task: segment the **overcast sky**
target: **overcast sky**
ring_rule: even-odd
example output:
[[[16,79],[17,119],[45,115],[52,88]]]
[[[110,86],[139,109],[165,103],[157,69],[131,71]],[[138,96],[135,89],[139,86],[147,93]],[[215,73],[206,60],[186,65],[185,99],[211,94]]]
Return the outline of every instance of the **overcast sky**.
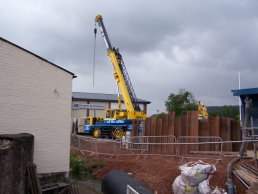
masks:
[[[233,97],[231,90],[238,88],[238,72],[241,72],[241,88],[247,88],[258,87],[257,79],[258,71],[258,0],[164,0],[160,1],[144,0],[92,0],[14,0],[10,1],[0,0],[0,36],[72,72],[78,76],[73,82],[73,91],[82,92],[107,93],[116,93],[116,86],[113,76],[113,68],[107,56],[105,45],[98,30],[96,45],[95,83],[93,87],[93,76],[94,20],[97,13],[102,15],[112,45],[119,48],[124,60],[137,97],[152,102],[148,107],[149,115],[166,110],[164,104],[170,92],[177,93],[180,88],[184,88],[193,93],[196,99],[201,101],[208,106],[217,105],[234,105],[238,103],[237,97]]]

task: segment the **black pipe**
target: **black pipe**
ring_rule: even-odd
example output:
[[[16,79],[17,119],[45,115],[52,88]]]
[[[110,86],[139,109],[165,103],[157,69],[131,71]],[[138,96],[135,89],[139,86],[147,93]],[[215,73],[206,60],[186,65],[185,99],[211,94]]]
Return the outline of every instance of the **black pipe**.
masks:
[[[232,175],[232,168],[234,165],[235,164],[240,160],[240,157],[233,159],[227,166],[227,180],[226,185],[228,194],[235,194],[236,192],[236,187],[233,182]]]
[[[133,189],[139,193],[144,194],[154,194],[149,189],[145,187],[139,182],[125,172],[120,170],[113,170],[115,171],[110,171],[104,178],[101,185],[101,189],[104,194],[126,194],[127,192],[127,185],[130,185]]]

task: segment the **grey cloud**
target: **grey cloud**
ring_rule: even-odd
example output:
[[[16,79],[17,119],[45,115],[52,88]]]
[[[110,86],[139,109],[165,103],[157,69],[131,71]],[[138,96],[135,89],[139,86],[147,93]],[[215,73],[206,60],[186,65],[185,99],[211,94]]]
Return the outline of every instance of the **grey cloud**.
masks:
[[[196,98],[203,100],[205,104],[210,105],[237,104],[237,98],[233,97],[230,90],[238,87],[237,74],[241,70],[242,87],[257,87],[256,76],[258,72],[258,58],[257,54],[258,46],[258,2],[253,0],[213,0],[209,1],[203,0],[190,1],[186,0],[142,1],[144,0],[106,1],[97,0],[93,1],[62,1],[58,0],[54,1],[47,0],[35,1],[6,1],[0,0],[0,21],[1,29],[0,36],[9,40],[75,73],[78,77],[73,84],[73,91],[79,91],[115,93],[116,89],[112,66],[108,59],[103,41],[99,33],[97,34],[96,48],[95,86],[92,85],[93,67],[93,37],[94,19],[97,13],[102,15],[113,46],[120,48],[137,95],[140,98],[152,101],[149,109],[150,113],[165,110],[164,103],[170,92],[177,92],[179,88],[185,88],[193,92]]]

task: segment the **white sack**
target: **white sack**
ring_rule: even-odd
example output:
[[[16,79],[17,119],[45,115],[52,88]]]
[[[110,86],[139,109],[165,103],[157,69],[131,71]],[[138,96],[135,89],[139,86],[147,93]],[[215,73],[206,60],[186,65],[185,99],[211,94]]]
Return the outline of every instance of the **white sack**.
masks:
[[[198,190],[197,186],[193,187],[186,185],[182,180],[180,174],[175,180],[172,185],[172,189],[174,194],[198,194]]]
[[[214,165],[206,164],[201,161],[199,161],[195,163],[188,163],[179,167],[179,170],[181,170],[181,178],[185,184],[191,186],[191,187],[198,186],[198,184],[205,180],[207,180],[210,174],[212,174],[216,171],[216,167]]]
[[[209,185],[209,181],[207,180],[202,181],[200,184],[199,182],[198,188],[199,194],[210,194],[210,190],[211,192]]]

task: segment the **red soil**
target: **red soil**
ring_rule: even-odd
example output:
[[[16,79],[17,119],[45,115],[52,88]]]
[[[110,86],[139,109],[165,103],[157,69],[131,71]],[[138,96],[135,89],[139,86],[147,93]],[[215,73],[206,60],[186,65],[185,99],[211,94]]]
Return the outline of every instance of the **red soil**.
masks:
[[[178,175],[180,175],[180,170],[177,168],[184,163],[192,161],[196,162],[196,160],[189,160],[191,159],[181,161],[181,158],[163,157],[159,156],[143,158],[138,158],[138,159],[134,156],[121,156],[117,158],[111,158],[108,156],[104,156],[89,154],[84,153],[82,156],[88,161],[101,160],[106,162],[103,168],[97,169],[94,173],[99,179],[103,179],[103,178],[109,171],[118,169],[126,172],[131,173],[134,178],[139,181],[153,191],[158,191],[158,194],[168,194],[172,193],[172,186],[173,182]],[[223,188],[225,187],[226,179],[227,175],[226,173],[227,163],[233,158],[224,158],[215,165],[217,169],[210,181],[210,187],[214,188],[216,186]],[[210,160],[208,161],[203,161],[214,165],[215,160]],[[79,151],[77,154],[81,154]]]

